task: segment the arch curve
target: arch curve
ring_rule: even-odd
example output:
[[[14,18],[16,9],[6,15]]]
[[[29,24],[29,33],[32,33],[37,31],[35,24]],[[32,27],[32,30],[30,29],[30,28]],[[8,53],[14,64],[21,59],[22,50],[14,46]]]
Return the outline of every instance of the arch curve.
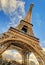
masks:
[[[37,56],[38,56],[43,60],[41,56],[38,54],[34,48],[30,46],[26,43],[23,42],[23,41],[10,39],[11,40],[7,40],[3,42],[3,44],[8,43],[11,45],[12,44],[17,46],[21,48],[22,50],[23,48],[24,53],[28,54],[28,52],[33,52],[38,60]],[[45,64],[41,62],[42,65],[43,65]],[[5,50],[6,50],[6,49],[5,48]],[[27,51],[27,52],[26,53],[26,51]],[[39,64],[40,64],[40,63],[39,62]]]

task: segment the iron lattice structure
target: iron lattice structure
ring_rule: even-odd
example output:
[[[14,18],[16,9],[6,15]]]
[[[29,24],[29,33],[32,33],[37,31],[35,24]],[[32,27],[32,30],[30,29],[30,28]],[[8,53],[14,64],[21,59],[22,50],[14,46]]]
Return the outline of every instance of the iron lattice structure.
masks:
[[[30,52],[33,52],[36,57],[39,63],[39,65],[45,65],[45,53],[43,53],[43,51],[39,43],[39,39],[35,37],[32,29],[32,27],[33,26],[31,21],[32,9],[33,8],[33,4],[31,4],[28,12],[25,18],[24,18],[25,19],[20,21],[20,24],[16,28],[10,27],[9,30],[7,32],[3,33],[2,37],[0,38],[0,57],[4,51],[8,49],[13,49],[14,48],[14,49],[17,49],[21,53],[22,57],[23,58],[22,65],[29,65],[29,55],[30,55]],[[14,47],[10,47],[12,45],[15,46],[15,48]],[[20,65],[20,63],[17,62],[16,63],[18,63],[18,65]],[[28,58],[27,57],[28,56]],[[28,59],[28,60],[27,59]]]

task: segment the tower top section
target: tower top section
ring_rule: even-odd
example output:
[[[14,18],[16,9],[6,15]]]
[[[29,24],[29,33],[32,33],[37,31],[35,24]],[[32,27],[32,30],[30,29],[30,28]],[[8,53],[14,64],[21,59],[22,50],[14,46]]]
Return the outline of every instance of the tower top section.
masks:
[[[34,4],[31,4],[28,12],[24,20],[25,21],[29,23],[31,23],[32,11],[32,7],[33,9]]]
[[[26,16],[23,21],[22,19],[20,22],[20,24],[15,28],[22,32],[32,36],[34,36],[34,34],[32,28],[31,18],[32,12],[33,4],[31,4],[28,12],[26,15]]]

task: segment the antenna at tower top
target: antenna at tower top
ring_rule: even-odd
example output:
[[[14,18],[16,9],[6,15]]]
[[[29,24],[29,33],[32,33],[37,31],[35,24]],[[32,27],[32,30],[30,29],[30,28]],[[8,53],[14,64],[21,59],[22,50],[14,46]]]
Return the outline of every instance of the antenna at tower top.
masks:
[[[35,4],[31,4],[28,12],[24,20],[25,21],[29,23],[31,23],[31,19],[32,13],[32,9],[34,5]]]

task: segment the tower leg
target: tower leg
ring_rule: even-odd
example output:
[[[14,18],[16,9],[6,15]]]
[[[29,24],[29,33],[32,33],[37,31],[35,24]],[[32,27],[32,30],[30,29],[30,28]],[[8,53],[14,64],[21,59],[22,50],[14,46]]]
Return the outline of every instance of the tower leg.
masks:
[[[28,54],[24,53],[26,54],[22,54],[22,65],[29,65],[29,52]]]

